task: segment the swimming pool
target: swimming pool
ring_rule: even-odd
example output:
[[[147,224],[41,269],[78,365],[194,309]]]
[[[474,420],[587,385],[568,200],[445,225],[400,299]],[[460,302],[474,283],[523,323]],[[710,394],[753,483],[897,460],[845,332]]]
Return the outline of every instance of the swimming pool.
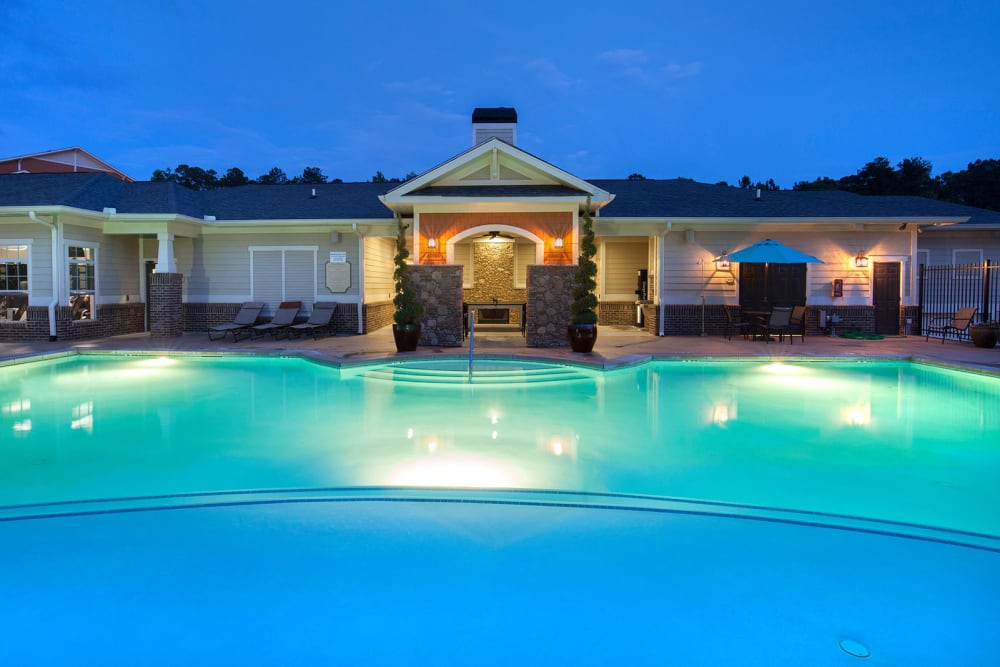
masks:
[[[280,655],[322,656],[349,660],[405,658],[418,644],[434,661],[459,661],[488,644],[487,663],[551,654],[549,661],[602,662],[600,655],[710,665],[727,656],[742,664],[840,664],[851,657],[838,643],[858,640],[887,664],[967,664],[1000,650],[988,629],[999,619],[993,601],[999,591],[1000,380],[902,361],[841,363],[656,362],[609,372],[496,360],[478,366],[471,383],[459,361],[336,369],[296,358],[83,355],[0,368],[0,536],[20,548],[2,557],[4,585],[13,591],[3,617],[26,638],[37,635],[32,612],[76,628],[72,606],[84,599],[138,632],[118,649],[130,656],[143,636],[162,643],[165,632],[195,632],[196,646],[165,648],[163,663],[193,655],[229,655],[237,644]],[[67,647],[96,649],[111,632],[84,622],[87,632],[69,633]],[[400,644],[379,643],[369,621],[385,608]],[[336,641],[300,645],[332,622]],[[435,617],[465,631],[443,633]],[[24,657],[37,644],[14,643]],[[498,637],[521,633],[520,643]]]

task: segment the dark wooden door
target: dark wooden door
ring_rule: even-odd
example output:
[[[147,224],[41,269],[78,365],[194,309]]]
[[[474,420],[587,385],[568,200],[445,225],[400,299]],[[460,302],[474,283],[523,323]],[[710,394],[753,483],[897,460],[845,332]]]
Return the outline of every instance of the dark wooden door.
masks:
[[[777,264],[749,263],[740,263],[740,306],[745,309],[769,308],[777,306],[788,307],[806,304],[806,263]]]
[[[876,333],[885,334],[898,334],[900,330],[900,304],[901,266],[899,262],[875,262],[873,272],[873,301]]]

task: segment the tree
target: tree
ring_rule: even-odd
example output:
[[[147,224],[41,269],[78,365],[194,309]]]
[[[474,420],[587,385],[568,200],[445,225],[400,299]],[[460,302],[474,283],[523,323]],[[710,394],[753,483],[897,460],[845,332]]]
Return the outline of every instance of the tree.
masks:
[[[409,226],[404,224],[398,211],[395,216],[397,225],[396,252],[394,259],[394,267],[395,294],[393,301],[395,307],[394,318],[395,323],[400,326],[414,326],[420,324],[423,316],[423,307],[418,298],[410,276],[409,267],[405,260],[411,255],[406,245],[406,238],[405,233]]]
[[[269,172],[258,177],[257,182],[264,185],[281,185],[289,183],[287,176],[283,170],[277,167],[273,167]]]
[[[633,173],[629,175],[627,180],[646,180],[646,177],[642,174],[637,172],[633,172]]]
[[[806,181],[796,182],[793,186],[793,190],[836,190],[840,189],[840,181],[824,176],[812,181]]]
[[[233,187],[246,185],[252,182],[249,179],[242,170],[236,167],[231,167],[218,181],[218,187]]]
[[[597,324],[598,320],[597,311],[598,302],[595,295],[597,268],[594,258],[597,252],[593,227],[593,219],[590,212],[591,204],[590,197],[588,197],[580,229],[580,249],[577,267],[574,276],[572,292],[571,315],[571,324]]]
[[[186,164],[179,164],[175,170],[167,169],[154,171],[151,180],[156,181],[171,181],[193,190],[208,190],[218,187],[218,176],[216,171],[211,169],[207,170],[199,167],[192,167]]]
[[[390,182],[388,178],[379,170],[376,174],[371,177],[370,182],[375,183],[386,183]]]
[[[305,167],[302,174],[303,175],[294,177],[291,181],[292,183],[303,184],[322,184],[327,183],[327,177],[324,175],[319,167]]]
[[[994,159],[980,160],[968,164],[966,169],[956,173],[949,171],[941,175],[938,179],[941,186],[941,197],[957,203],[1000,211],[1000,160]]]

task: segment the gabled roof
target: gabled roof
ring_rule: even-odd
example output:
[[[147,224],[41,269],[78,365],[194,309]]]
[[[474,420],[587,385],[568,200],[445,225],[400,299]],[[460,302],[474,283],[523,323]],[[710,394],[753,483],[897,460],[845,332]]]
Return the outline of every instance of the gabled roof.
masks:
[[[59,173],[102,172],[131,183],[134,179],[87,151],[77,146],[6,158],[0,158],[0,173]]]
[[[536,202],[554,198],[564,200],[573,197],[583,203],[589,196],[596,207],[604,206],[613,199],[614,195],[511,144],[494,137],[463,152],[385,193],[380,199],[390,209],[408,214],[415,203],[447,201],[454,198],[531,199]]]

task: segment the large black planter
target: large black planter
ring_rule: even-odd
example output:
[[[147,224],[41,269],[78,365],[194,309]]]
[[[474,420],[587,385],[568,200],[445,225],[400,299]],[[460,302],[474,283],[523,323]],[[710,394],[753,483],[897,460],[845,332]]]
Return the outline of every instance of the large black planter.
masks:
[[[591,353],[597,339],[597,324],[577,324],[567,326],[567,336],[573,351],[580,353]]]
[[[1000,327],[988,326],[979,326],[973,325],[969,330],[971,340],[976,347],[987,348],[992,348],[996,346],[1000,335]]]
[[[421,325],[403,325],[393,324],[393,334],[397,352],[408,352],[417,350],[421,332]]]

